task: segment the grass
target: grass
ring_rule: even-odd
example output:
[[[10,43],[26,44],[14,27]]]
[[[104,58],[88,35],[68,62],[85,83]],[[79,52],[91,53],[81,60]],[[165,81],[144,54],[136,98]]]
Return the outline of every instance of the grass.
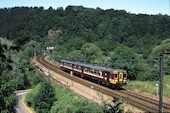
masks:
[[[159,81],[129,81],[127,85],[128,88],[132,89],[136,89],[140,91],[150,93],[156,95],[157,95],[157,88],[159,87],[155,87],[157,86],[155,85],[159,83]],[[163,77],[163,96],[167,98],[170,98],[170,76],[167,75]]]
[[[51,108],[51,113],[57,112],[60,113],[72,113],[81,112],[92,113],[90,112],[95,113],[102,113],[103,111],[100,105],[93,103],[90,102],[73,92],[66,88],[55,85],[56,95],[57,100],[56,100]]]

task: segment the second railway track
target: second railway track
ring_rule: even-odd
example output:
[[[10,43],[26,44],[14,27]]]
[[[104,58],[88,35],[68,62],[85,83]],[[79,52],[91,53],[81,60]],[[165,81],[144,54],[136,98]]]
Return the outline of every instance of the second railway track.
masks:
[[[113,97],[116,97],[121,99],[124,100],[130,104],[139,108],[147,112],[158,112],[159,110],[158,106],[159,101],[156,99],[150,98],[152,97],[145,96],[136,92],[134,92],[130,90],[113,90],[108,88],[91,82],[75,76],[70,76],[68,73],[61,71],[59,65],[54,65],[56,64],[51,63],[46,60],[45,59],[46,56],[41,56],[36,58],[37,62],[38,62],[45,67],[48,68],[54,72],[61,74],[61,75],[66,77],[76,82],[83,84],[85,86],[89,87],[93,86],[93,88],[97,91],[99,91]],[[163,112],[170,112],[170,104],[168,103],[163,103]]]

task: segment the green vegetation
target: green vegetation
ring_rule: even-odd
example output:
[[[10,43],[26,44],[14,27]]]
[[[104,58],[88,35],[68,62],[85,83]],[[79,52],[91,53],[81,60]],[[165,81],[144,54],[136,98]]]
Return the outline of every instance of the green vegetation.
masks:
[[[83,99],[79,96],[65,88],[62,88],[57,86],[56,89],[56,94],[57,102],[56,100],[51,108],[50,113],[77,113],[81,112],[88,113],[94,112],[92,113],[101,113],[103,112],[100,106],[96,104],[96,105],[92,103],[87,102],[85,99]]]
[[[17,7],[9,9],[0,9],[0,12],[2,12],[0,23],[0,35],[9,39],[13,39],[16,45],[21,45],[24,50],[23,52],[25,59],[29,59],[31,56],[41,54],[46,51],[46,47],[52,46],[56,48],[51,52],[50,58],[56,61],[63,59],[67,59],[84,62],[100,65],[107,66],[115,66],[116,68],[120,68],[127,69],[130,80],[156,80],[159,78],[157,76],[158,64],[157,60],[160,52],[169,52],[168,48],[170,44],[168,39],[170,35],[169,28],[170,30],[170,17],[167,15],[150,15],[140,14],[136,15],[134,14],[130,14],[125,11],[121,10],[120,11],[112,9],[105,10],[98,8],[94,9],[90,8],[86,8],[82,6],[68,6],[64,9],[61,7],[56,9],[56,10],[51,7],[49,9],[45,10],[41,7],[30,8],[26,7]],[[169,70],[170,64],[167,63],[170,59],[168,56],[165,61],[165,72],[167,75],[170,71]],[[13,29],[6,27],[7,26],[14,26]],[[14,20],[9,22],[8,21],[10,19]],[[122,55],[128,55],[126,57]]]
[[[109,9],[105,10],[98,8],[94,9],[81,6],[67,6],[64,10],[62,7],[55,9],[51,8],[45,9],[42,7],[22,7],[6,8],[0,9],[0,36],[4,38],[0,38],[0,79],[0,111],[5,112],[13,112],[13,107],[16,102],[15,90],[25,89],[36,86],[39,83],[44,81],[43,77],[37,72],[35,68],[30,62],[31,58],[44,53],[48,53],[51,59],[57,61],[63,59],[67,59],[89,63],[97,65],[108,66],[118,68],[127,69],[129,80],[148,81],[154,81],[158,80],[159,60],[159,54],[162,52],[170,52],[170,17],[167,15],[162,15],[130,14],[123,10],[119,10]],[[165,55],[164,60],[164,74],[170,75],[170,56]],[[46,47],[55,47],[54,50],[47,51]]]
[[[128,85],[126,86],[131,89],[136,89],[140,91],[150,93],[156,95],[157,95],[157,88],[159,87],[156,87],[156,84],[159,84],[159,81],[129,81]],[[170,84],[169,86],[170,81],[170,77],[169,75],[165,75],[167,76],[164,76],[163,81],[164,79],[163,87],[164,85],[163,89],[164,88],[163,92],[163,96],[169,98],[170,98],[170,94],[169,96],[170,92]]]
[[[52,87],[51,84],[48,82],[43,82],[41,83],[34,88],[32,92],[31,90],[31,92],[27,94],[26,99],[27,102],[29,106],[34,108],[36,112],[37,113],[45,113],[43,112],[47,113],[50,109],[50,108],[55,100],[55,93],[53,85]]]
[[[20,47],[17,46],[13,43],[14,42],[4,38],[0,38],[0,47],[1,53],[0,60],[1,58],[0,65],[0,112],[3,113],[11,113],[15,112],[14,107],[17,102],[17,97],[15,93],[16,90],[24,89],[29,88],[37,84],[38,83],[43,81],[43,79],[42,75],[35,70],[32,64],[30,64],[30,60],[32,56],[25,56],[25,54],[32,53],[32,50],[28,51],[29,46],[22,47],[24,48],[20,50]]]
[[[51,86],[47,81],[36,86],[32,91],[27,94],[26,98],[26,102],[27,102],[29,106],[33,107],[37,113],[45,113],[43,112],[50,113],[81,113],[79,112],[88,113],[112,113],[116,111],[119,113],[123,112],[122,100],[121,102],[120,100],[114,98],[113,101],[116,104],[108,104],[104,102],[103,101],[102,106],[89,102],[83,98],[74,93],[66,88],[59,86]],[[54,89],[55,87],[55,91]]]

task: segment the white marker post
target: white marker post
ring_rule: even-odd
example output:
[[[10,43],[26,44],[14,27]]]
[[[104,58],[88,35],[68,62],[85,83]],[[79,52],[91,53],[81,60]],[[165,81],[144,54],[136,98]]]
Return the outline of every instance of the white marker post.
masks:
[[[155,85],[157,89],[157,94],[156,94],[158,97],[159,89],[159,84],[158,83],[156,84]]]
[[[73,76],[73,72],[71,71],[70,70],[70,75]]]

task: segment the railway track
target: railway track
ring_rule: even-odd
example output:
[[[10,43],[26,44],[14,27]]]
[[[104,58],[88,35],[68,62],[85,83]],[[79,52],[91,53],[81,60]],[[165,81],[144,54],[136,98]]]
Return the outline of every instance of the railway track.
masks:
[[[154,99],[145,95],[140,94],[136,92],[134,92],[130,90],[113,90],[108,88],[91,82],[83,79],[79,77],[73,76],[69,76],[71,75],[65,72],[61,71],[59,65],[54,64],[49,62],[46,60],[45,59],[46,56],[41,56],[35,59],[45,67],[48,68],[53,71],[74,81],[82,84],[88,87],[89,87],[93,86],[93,90],[94,89],[110,96],[119,98],[134,106],[139,108],[147,112],[154,112],[154,113],[159,111],[159,103],[158,99]],[[163,112],[170,112],[170,104],[168,103],[163,103]]]

